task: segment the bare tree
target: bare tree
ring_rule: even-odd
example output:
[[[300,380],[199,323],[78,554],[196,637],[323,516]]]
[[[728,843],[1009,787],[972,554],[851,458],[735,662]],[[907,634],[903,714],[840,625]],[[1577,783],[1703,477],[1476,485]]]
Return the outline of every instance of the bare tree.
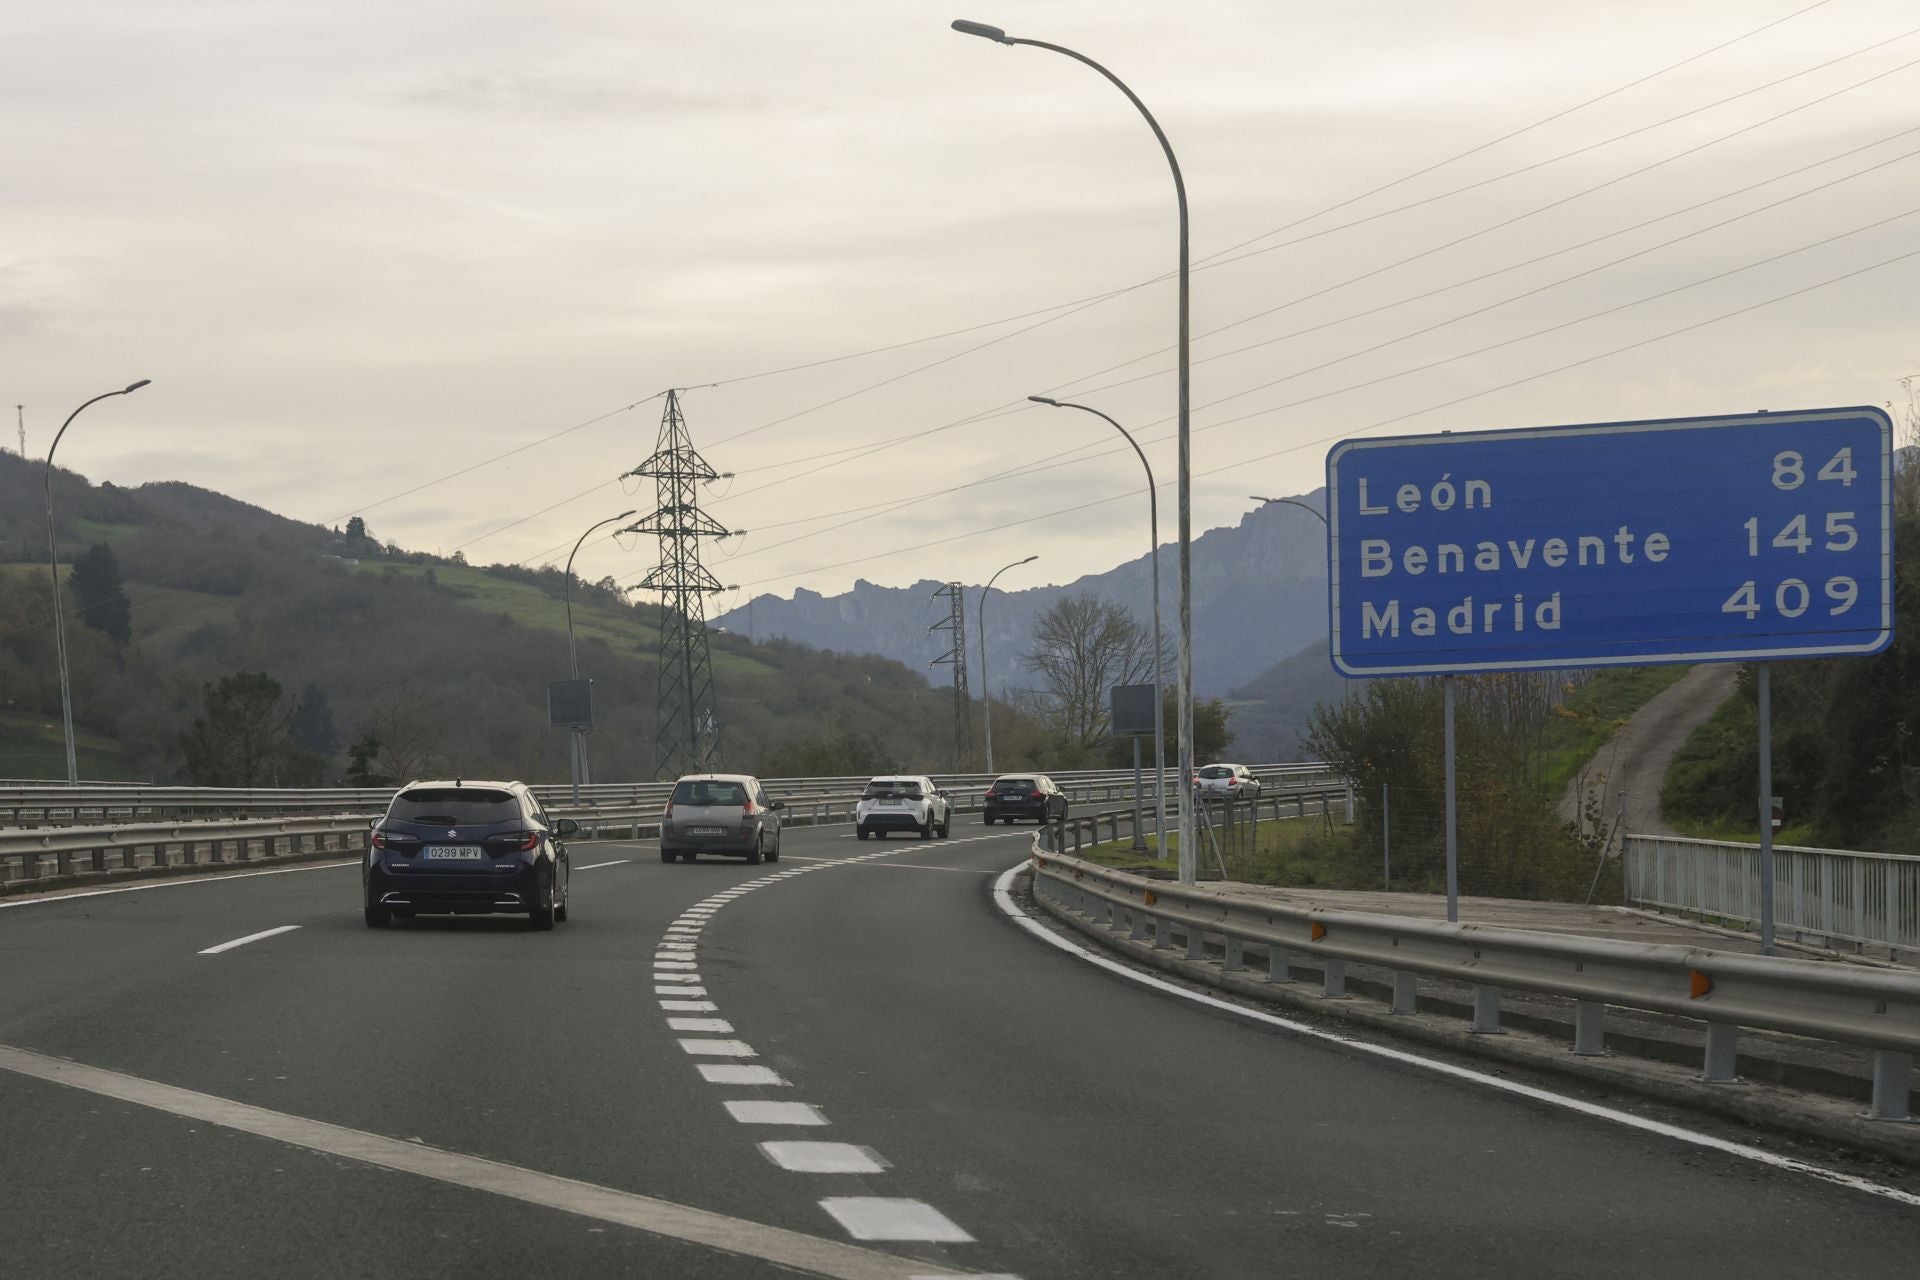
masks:
[[[402,687],[396,694],[382,701],[372,714],[370,728],[378,743],[378,767],[381,773],[400,783],[427,777],[440,762],[445,736],[445,717],[435,699],[420,690]]]
[[[1023,660],[1045,683],[1038,699],[1039,709],[1057,738],[1081,750],[1097,747],[1110,735],[1109,691],[1116,684],[1151,683],[1154,666],[1152,631],[1122,606],[1087,595],[1068,595],[1049,607],[1036,622],[1032,648]]]

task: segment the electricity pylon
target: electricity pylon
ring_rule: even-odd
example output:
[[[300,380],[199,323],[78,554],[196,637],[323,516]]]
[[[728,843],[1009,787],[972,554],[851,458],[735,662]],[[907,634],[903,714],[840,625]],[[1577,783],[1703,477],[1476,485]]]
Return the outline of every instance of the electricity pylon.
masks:
[[[968,687],[964,592],[960,583],[953,581],[936,590],[932,598],[948,597],[950,603],[949,618],[931,627],[929,631],[948,631],[950,640],[949,651],[928,665],[951,665],[953,669],[954,716],[953,729],[954,773],[965,773],[970,770],[973,757],[973,722]]]
[[[720,477],[694,447],[681,412],[676,390],[669,390],[654,453],[626,475],[656,479],[656,509],[627,529],[658,537],[659,562],[639,583],[640,590],[660,591],[662,607],[657,683],[656,776],[667,780],[688,773],[717,771],[721,762],[720,730],[706,618],[706,596],[726,589],[701,563],[701,539],[722,539],[735,534],[699,509],[699,486]]]

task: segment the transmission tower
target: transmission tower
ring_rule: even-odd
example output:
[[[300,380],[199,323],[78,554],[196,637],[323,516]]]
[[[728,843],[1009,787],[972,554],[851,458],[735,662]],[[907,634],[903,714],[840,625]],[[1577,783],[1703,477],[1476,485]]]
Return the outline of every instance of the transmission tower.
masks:
[[[627,531],[654,534],[658,538],[659,562],[640,582],[639,589],[662,592],[657,704],[656,775],[663,779],[719,769],[721,759],[719,726],[706,618],[706,596],[726,589],[701,563],[701,540],[726,538],[734,534],[699,509],[699,485],[721,477],[695,449],[681,412],[676,390],[669,390],[654,453],[626,475],[656,479],[656,510],[630,526]]]
[[[949,618],[928,630],[949,632],[950,646],[947,653],[933,661],[930,665],[947,664],[953,666],[954,722],[953,731],[954,773],[964,773],[970,770],[973,757],[973,734],[966,658],[967,652],[963,585],[955,581],[937,589],[932,598],[947,597],[950,602]]]

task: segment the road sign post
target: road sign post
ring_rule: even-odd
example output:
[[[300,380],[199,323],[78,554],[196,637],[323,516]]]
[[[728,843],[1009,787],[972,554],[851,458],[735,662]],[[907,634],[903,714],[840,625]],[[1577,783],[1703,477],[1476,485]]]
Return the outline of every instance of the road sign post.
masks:
[[[1892,422],[1878,408],[1860,407],[1343,441],[1328,454],[1330,649],[1334,669],[1348,676],[1442,675],[1451,735],[1452,675],[1496,671],[1719,661],[1756,662],[1764,700],[1770,659],[1875,654],[1892,642]],[[1762,701],[1762,860],[1771,862],[1769,707]],[[1771,873],[1763,870],[1763,934],[1771,944]],[[1456,888],[1449,856],[1450,919]],[[1450,787],[1447,844],[1454,846]]]
[[[1133,740],[1134,794],[1133,850],[1140,851],[1146,848],[1143,826],[1143,781],[1141,761],[1141,737],[1155,732],[1155,719],[1160,703],[1158,688],[1153,684],[1114,685],[1110,689],[1110,717],[1114,734],[1131,736]],[[1165,858],[1168,852],[1163,846],[1155,851],[1158,857]],[[1164,829],[1159,836],[1164,842]]]

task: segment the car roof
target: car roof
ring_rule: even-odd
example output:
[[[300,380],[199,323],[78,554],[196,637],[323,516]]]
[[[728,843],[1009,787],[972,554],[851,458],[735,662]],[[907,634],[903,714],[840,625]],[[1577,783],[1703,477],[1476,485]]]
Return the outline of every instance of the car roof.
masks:
[[[682,775],[676,782],[677,786],[679,782],[698,781],[725,781],[746,784],[757,783],[758,779],[752,775],[723,773],[697,773]]]
[[[927,782],[931,779],[926,775],[877,775],[870,778],[869,783],[902,781],[921,782]]]
[[[417,780],[407,783],[399,790],[403,793],[417,789],[467,789],[526,790],[526,786],[522,782],[462,778],[464,779]]]

